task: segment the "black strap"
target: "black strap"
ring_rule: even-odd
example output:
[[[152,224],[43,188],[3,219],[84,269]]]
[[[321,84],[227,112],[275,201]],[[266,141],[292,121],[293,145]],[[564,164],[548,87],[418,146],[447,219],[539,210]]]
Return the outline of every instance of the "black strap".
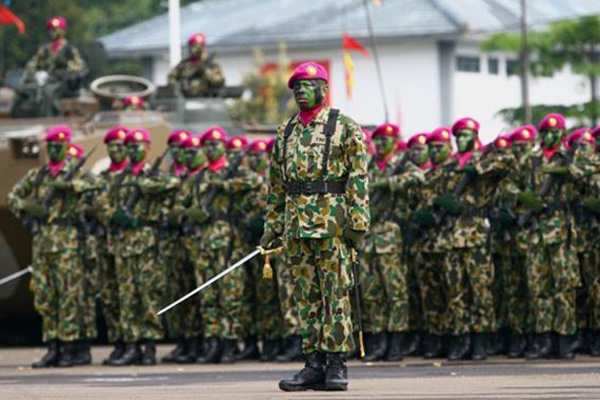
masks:
[[[286,188],[289,195],[303,195],[326,194],[336,194],[340,195],[346,193],[347,181],[315,181],[297,182],[295,181],[287,183]]]
[[[36,175],[36,177],[34,183],[34,196],[35,200],[39,200],[39,190],[42,182],[46,176],[49,172],[49,167],[48,169],[47,165],[43,165],[40,169]]]
[[[293,131],[293,127],[292,122],[296,116],[297,114],[294,117],[290,118],[285,128],[284,132],[283,153],[283,159],[282,163],[283,167],[283,174],[284,180],[286,176],[287,158],[287,146],[288,140],[291,135]]]
[[[324,129],[324,133],[326,138],[325,147],[323,154],[321,176],[325,177],[328,171],[328,163],[331,144],[331,139],[336,130],[337,120],[339,113],[339,109],[331,109],[328,118],[327,122]]]

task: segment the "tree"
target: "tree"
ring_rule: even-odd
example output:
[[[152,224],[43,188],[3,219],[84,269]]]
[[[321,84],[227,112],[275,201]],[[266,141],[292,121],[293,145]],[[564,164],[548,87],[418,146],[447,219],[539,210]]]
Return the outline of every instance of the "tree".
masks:
[[[583,111],[589,122],[596,127],[600,116],[600,107],[598,103],[598,79],[600,75],[600,16],[587,16],[577,19],[552,23],[547,31],[532,32],[529,36],[529,48],[531,55],[529,69],[534,76],[547,76],[562,70],[568,66],[576,74],[582,75],[589,80],[590,88],[590,102],[583,105],[572,106]],[[502,33],[491,37],[482,44],[482,50],[487,51],[504,51],[521,54],[522,50],[522,42],[520,34],[510,34]]]

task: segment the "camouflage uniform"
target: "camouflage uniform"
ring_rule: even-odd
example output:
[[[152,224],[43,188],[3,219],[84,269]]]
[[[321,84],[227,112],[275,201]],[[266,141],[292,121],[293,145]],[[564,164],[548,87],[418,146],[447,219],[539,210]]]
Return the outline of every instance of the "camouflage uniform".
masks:
[[[324,130],[331,109],[325,106],[305,128],[296,115],[289,121],[291,132],[288,141],[284,139],[285,125],[280,126],[272,155],[269,176],[271,187],[267,208],[265,231],[284,233],[286,249],[286,268],[290,268],[295,281],[294,297],[299,311],[304,353],[310,354],[317,350],[332,353],[349,352],[355,347],[352,336],[351,304],[349,293],[352,283],[351,268],[348,249],[342,238],[343,228],[349,227],[357,231],[366,231],[369,226],[369,220],[366,153],[362,132],[357,124],[347,117],[338,115],[336,128],[331,139],[331,147],[328,157],[327,171],[323,171],[322,161],[326,141]],[[287,193],[286,185],[291,182],[306,182],[315,180],[334,181],[347,181],[345,194],[307,194],[293,195]]]
[[[120,322],[124,341],[128,343],[138,342],[143,339],[152,340],[160,340],[164,337],[163,327],[156,313],[164,306],[165,272],[162,265],[156,262],[158,247],[155,232],[159,222],[160,205],[155,196],[165,186],[159,180],[147,177],[150,167],[146,164],[139,175],[134,175],[129,167],[123,172],[126,176],[119,187],[113,187],[115,211],[124,208],[132,191],[139,188],[142,194],[134,207],[132,214],[136,227],[131,227],[120,229],[114,242],[117,274],[119,286]]]
[[[223,87],[225,81],[220,66],[208,58],[199,59],[190,57],[181,61],[169,74],[168,80],[171,85],[175,85],[180,84],[182,91],[186,97],[199,97],[206,93],[208,89],[217,89]]]
[[[42,317],[44,342],[59,340],[70,342],[81,339],[84,331],[82,326],[80,297],[82,292],[83,276],[81,260],[78,254],[78,242],[75,216],[77,201],[77,196],[74,190],[67,190],[65,196],[57,196],[49,207],[47,219],[39,225],[39,231],[33,235],[33,258],[34,304],[37,311]],[[24,217],[23,208],[25,202],[30,199],[43,200],[50,189],[48,183],[65,175],[70,165],[68,161],[56,177],[50,173],[47,166],[41,167],[44,171],[38,169],[29,171],[8,194],[8,201],[11,211],[20,218]],[[36,182],[39,173],[40,183],[36,191]]]

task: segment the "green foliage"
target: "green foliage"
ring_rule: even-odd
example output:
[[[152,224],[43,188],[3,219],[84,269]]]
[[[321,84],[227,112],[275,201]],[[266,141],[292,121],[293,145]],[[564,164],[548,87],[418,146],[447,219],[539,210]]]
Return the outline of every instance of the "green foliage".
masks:
[[[559,113],[563,115],[568,119],[574,121],[573,128],[581,126],[589,126],[593,125],[592,116],[596,113],[600,113],[600,105],[596,102],[587,102],[589,103],[570,105],[536,105],[532,106],[532,119],[534,122],[539,121],[546,115],[550,113]],[[505,121],[507,125],[516,127],[525,124],[525,117],[523,107],[518,107],[514,108],[506,108],[499,111],[498,115]]]

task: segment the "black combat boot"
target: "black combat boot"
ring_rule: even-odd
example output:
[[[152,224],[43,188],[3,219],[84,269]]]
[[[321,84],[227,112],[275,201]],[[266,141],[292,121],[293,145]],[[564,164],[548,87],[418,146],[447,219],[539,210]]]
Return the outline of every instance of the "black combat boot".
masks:
[[[404,350],[405,333],[394,332],[390,334],[390,341],[388,351],[386,357],[386,361],[399,361],[403,360]]]
[[[573,336],[569,335],[562,335],[558,334],[558,348],[557,357],[560,359],[574,359],[573,346]]]
[[[535,334],[533,340],[525,352],[525,359],[532,360],[536,359],[547,358],[551,355],[552,351],[552,343],[551,334],[548,332],[539,334]]]
[[[218,363],[220,359],[221,353],[221,348],[219,339],[215,337],[210,337],[205,341],[205,345],[204,354],[196,359],[196,362],[203,364]]]
[[[180,364],[186,364],[195,363],[199,353],[198,349],[202,346],[201,345],[198,338],[191,338],[186,340],[185,349],[186,351],[182,353],[176,357],[176,362]]]
[[[324,371],[325,356],[316,351],[306,356],[306,360],[304,368],[291,379],[284,379],[279,382],[279,388],[284,391],[295,391],[318,390],[323,390],[325,386],[325,369]]]
[[[473,333],[473,348],[471,356],[471,359],[475,361],[483,361],[487,359],[487,353],[486,349],[487,339],[487,335],[484,333]]]
[[[74,364],[79,366],[84,365],[88,365],[92,363],[91,348],[90,342],[87,340],[84,340],[76,342],[76,350],[75,355]]]
[[[235,357],[237,361],[248,360],[257,360],[260,356],[260,352],[258,346],[258,339],[256,335],[252,335],[245,338],[244,343],[244,348],[241,352],[237,353]]]
[[[103,365],[113,365],[112,363],[116,360],[122,357],[125,351],[125,346],[124,342],[119,340],[115,343],[114,348],[107,359],[103,360]]]
[[[583,329],[579,329],[572,339],[572,351],[577,354],[585,354],[589,353],[589,335],[587,331]]]
[[[139,343],[133,342],[135,343],[125,343],[125,348],[122,356],[108,364],[114,366],[139,365],[141,363],[142,357],[142,353],[140,348]]]
[[[346,358],[343,353],[327,353],[327,363],[325,375],[325,390],[330,391],[346,391],[348,384]]]
[[[426,359],[433,359],[442,357],[443,346],[442,341],[442,337],[434,334],[427,334],[424,341],[423,350],[423,357]]]
[[[278,362],[290,362],[299,361],[303,359],[302,346],[302,337],[299,335],[293,335],[284,340],[286,342],[283,354],[278,355],[275,360]]]
[[[142,353],[141,365],[148,366],[152,365],[156,365],[157,361],[156,360],[156,351],[155,342],[152,340],[146,340],[145,344],[145,348],[143,354]]]
[[[175,348],[164,356],[162,357],[161,362],[164,363],[173,363],[177,362],[177,358],[188,352],[187,346],[186,348],[187,343],[185,339],[182,338],[178,340]]]
[[[387,332],[381,332],[383,333],[372,334],[371,339],[370,352],[365,356],[364,361],[377,361],[382,360],[386,357],[388,346],[388,336]]]
[[[279,352],[281,347],[280,345],[281,343],[279,339],[275,339],[273,340],[265,340],[263,343],[263,348],[260,357],[260,362],[269,362],[274,361]]]
[[[233,339],[224,339],[222,344],[222,352],[220,362],[224,364],[233,364],[236,360],[237,340]]]
[[[75,361],[77,348],[75,342],[64,342],[60,349],[60,355],[57,367],[73,367]]]
[[[42,359],[32,364],[32,368],[47,368],[57,366],[59,359],[60,355],[59,350],[59,340],[53,340],[48,342],[47,348],[47,352],[42,358]]]
[[[527,341],[524,335],[515,334],[511,334],[509,345],[509,349],[507,354],[508,358],[512,359],[519,358],[523,357],[523,353],[524,353],[527,345]]]
[[[600,357],[600,331],[589,331],[589,342],[590,356],[595,357]]]
[[[403,355],[406,356],[417,355],[420,353],[421,337],[422,337],[421,332],[417,331],[413,331],[408,334],[406,338],[406,343],[404,349]]]
[[[468,354],[470,350],[470,334],[464,334],[462,335],[456,335],[450,337],[450,348],[448,356],[448,361],[456,361],[465,359]]]
[[[506,354],[507,350],[508,335],[505,329],[500,331],[492,333],[488,335],[486,342],[486,351],[488,356]]]

